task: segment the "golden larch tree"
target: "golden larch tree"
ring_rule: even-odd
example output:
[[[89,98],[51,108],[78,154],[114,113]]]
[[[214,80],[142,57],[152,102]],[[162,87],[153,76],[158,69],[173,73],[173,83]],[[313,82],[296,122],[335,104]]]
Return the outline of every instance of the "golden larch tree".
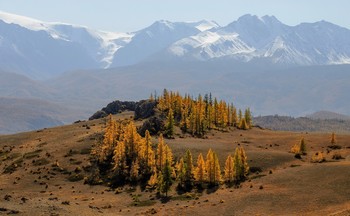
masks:
[[[331,141],[330,141],[332,145],[335,145],[336,143],[336,139],[334,131],[331,136]]]
[[[224,178],[225,182],[229,183],[229,184],[233,182],[235,178],[234,162],[232,157],[233,156],[229,155],[228,156],[225,163],[224,174]]]
[[[197,162],[197,166],[195,170],[195,178],[197,182],[202,183],[205,181],[206,177],[205,174],[206,176],[206,171],[205,162],[203,157],[201,153],[198,156]]]

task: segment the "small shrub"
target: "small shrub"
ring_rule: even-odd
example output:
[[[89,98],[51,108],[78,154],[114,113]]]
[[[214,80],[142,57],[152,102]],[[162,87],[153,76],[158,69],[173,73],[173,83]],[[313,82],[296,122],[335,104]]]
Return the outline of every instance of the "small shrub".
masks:
[[[81,148],[80,154],[85,155],[90,154],[91,150],[91,148],[83,148],[82,150]]]
[[[84,179],[84,176],[81,174],[71,174],[67,179],[71,182],[76,182]]]
[[[332,159],[337,160],[344,159],[346,158],[342,157],[340,153],[335,153],[332,157]]]
[[[37,160],[33,160],[33,164],[34,166],[38,166],[45,165],[50,163],[47,159],[43,158],[41,158]]]
[[[260,167],[250,167],[249,171],[251,172],[249,173],[258,173],[262,172],[262,168]]]
[[[329,145],[328,148],[335,150],[343,148],[341,146],[337,145],[333,144],[335,145]]]
[[[65,155],[64,156],[64,157],[68,157],[72,156],[76,154],[79,154],[79,151],[71,149],[70,149],[68,153]]]
[[[39,150],[36,150],[32,152],[25,153],[23,156],[23,158],[27,159],[31,159],[39,156],[40,152],[42,152],[42,149],[37,149]]]
[[[70,205],[70,201],[62,201],[62,203],[60,204],[65,205]]]
[[[322,152],[316,152],[312,157],[311,162],[316,163],[321,163],[326,161],[324,156]]]

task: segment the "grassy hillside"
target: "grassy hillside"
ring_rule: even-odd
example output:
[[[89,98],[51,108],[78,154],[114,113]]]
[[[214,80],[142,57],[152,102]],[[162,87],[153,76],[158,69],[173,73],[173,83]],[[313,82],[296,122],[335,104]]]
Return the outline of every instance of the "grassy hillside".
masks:
[[[74,121],[78,120],[79,116],[82,117],[76,110],[63,107],[57,104],[42,100],[36,99],[28,99],[8,98],[4,98],[0,97],[0,134],[8,134],[39,129],[56,126],[74,122]]]
[[[337,113],[333,112],[325,111],[319,111],[312,114],[305,116],[312,119],[322,119],[320,120],[331,119],[346,120],[350,120],[350,116]]]
[[[66,215],[94,215],[98,214],[109,215],[220,215],[326,215],[336,213],[340,215],[347,215],[350,211],[350,204],[348,195],[350,191],[350,135],[337,135],[337,144],[341,149],[334,150],[326,148],[330,142],[330,133],[310,133],[278,132],[256,128],[246,131],[232,129],[227,132],[212,131],[208,133],[206,138],[195,138],[189,135],[175,135],[175,139],[165,140],[173,150],[175,158],[180,158],[187,148],[191,150],[195,159],[200,152],[205,153],[210,147],[217,152],[222,168],[227,155],[232,152],[238,144],[245,147],[252,172],[248,175],[250,180],[245,182],[238,188],[227,188],[223,185],[215,190],[194,191],[188,194],[178,194],[173,185],[168,202],[162,203],[153,192],[148,192],[129,186],[121,188],[111,188],[104,186],[91,186],[83,184],[83,178],[90,173],[85,169],[89,163],[89,152],[93,144],[102,137],[106,119],[98,119],[65,126],[12,135],[0,136],[0,189],[2,196],[0,200],[1,211],[5,213],[15,212],[21,215],[53,214]],[[292,146],[299,141],[301,137],[305,137],[308,154],[301,160],[295,158],[289,151]],[[317,151],[323,151],[326,157],[327,163],[311,163],[311,157]],[[129,119],[134,115],[131,111],[116,115],[117,119]],[[346,159],[338,160],[332,159],[336,152]],[[153,143],[157,143],[157,137],[153,137]],[[137,121],[136,125],[141,125],[143,121]]]
[[[325,132],[332,133],[330,132],[345,133],[350,133],[350,120],[336,119],[315,119],[303,117],[295,118],[291,117],[274,115],[275,116],[263,116],[254,118],[254,124],[266,128],[274,130],[291,131]]]

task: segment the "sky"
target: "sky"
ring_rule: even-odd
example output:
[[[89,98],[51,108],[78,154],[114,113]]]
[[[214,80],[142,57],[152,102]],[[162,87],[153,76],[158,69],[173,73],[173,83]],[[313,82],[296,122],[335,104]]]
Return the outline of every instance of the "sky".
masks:
[[[55,22],[61,22],[82,25],[95,29],[118,32],[130,32],[139,30],[150,25],[155,21],[159,20],[180,21],[186,21],[213,20],[222,26],[224,26],[236,20],[241,16],[245,14],[249,14],[261,16],[268,15],[273,15],[283,23],[294,26],[302,22],[313,22],[325,20],[350,29],[350,17],[349,12],[350,4],[350,0],[214,0],[118,0],[0,0],[0,11],[31,17],[44,21]]]

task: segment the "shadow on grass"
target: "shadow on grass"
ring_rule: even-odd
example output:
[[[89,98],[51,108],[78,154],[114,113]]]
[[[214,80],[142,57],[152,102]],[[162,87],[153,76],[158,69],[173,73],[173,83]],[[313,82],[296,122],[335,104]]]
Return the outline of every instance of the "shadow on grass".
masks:
[[[214,193],[221,187],[218,185],[213,185],[211,186],[209,185],[206,192],[208,194]]]

